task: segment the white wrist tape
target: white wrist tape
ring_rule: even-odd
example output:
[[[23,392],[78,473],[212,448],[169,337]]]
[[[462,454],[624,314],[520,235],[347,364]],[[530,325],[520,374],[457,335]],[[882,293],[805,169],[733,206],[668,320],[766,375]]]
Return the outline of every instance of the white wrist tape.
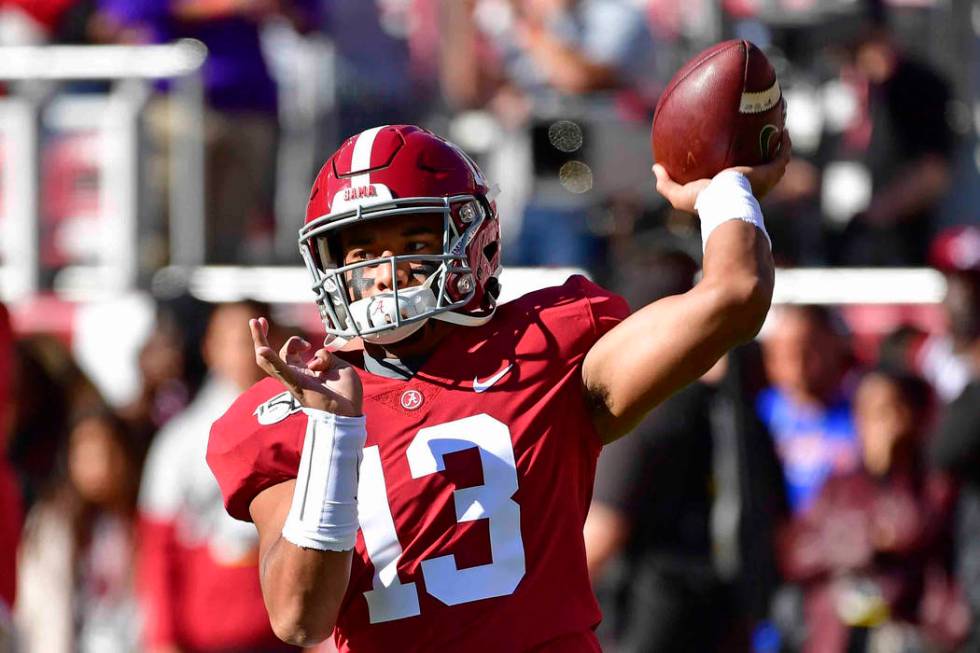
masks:
[[[731,170],[726,170],[716,175],[705,189],[699,193],[694,206],[700,218],[703,248],[705,246],[711,233],[721,224],[729,220],[741,220],[753,224],[763,232],[771,248],[771,240],[765,228],[762,213],[757,199],[753,196],[750,183],[747,177],[741,173]]]
[[[297,546],[325,551],[344,551],[354,548],[358,528],[357,495],[359,467],[366,438],[365,417],[345,417],[318,410],[303,408],[308,417],[307,428],[291,506],[282,530],[282,536]]]

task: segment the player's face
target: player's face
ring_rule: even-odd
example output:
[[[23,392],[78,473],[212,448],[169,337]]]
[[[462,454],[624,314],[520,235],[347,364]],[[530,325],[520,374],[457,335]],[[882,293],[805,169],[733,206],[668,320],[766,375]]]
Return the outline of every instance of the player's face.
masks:
[[[440,254],[442,250],[443,236],[443,216],[436,214],[421,214],[373,221],[355,225],[339,232],[339,241],[344,266],[372,259],[403,255]],[[355,268],[346,274],[346,280],[353,301],[392,291],[394,287],[392,266],[386,263]],[[421,285],[438,266],[435,262],[403,261],[394,267],[399,288]]]

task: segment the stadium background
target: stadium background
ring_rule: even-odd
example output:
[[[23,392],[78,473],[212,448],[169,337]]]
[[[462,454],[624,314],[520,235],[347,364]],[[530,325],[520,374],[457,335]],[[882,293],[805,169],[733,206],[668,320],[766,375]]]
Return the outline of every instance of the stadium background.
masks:
[[[851,399],[870,370],[885,364],[925,378],[932,407],[917,424],[924,449],[970,378],[942,303],[951,269],[974,275],[980,267],[980,236],[966,230],[930,259],[929,243],[950,227],[980,224],[980,3],[975,1],[659,0],[241,0],[189,3],[107,0],[0,0],[0,294],[10,314],[3,384],[5,437],[3,548],[10,562],[26,515],[25,543],[40,515],[71,526],[58,572],[43,569],[49,558],[20,556],[32,579],[54,579],[40,594],[63,597],[63,650],[127,650],[176,644],[163,635],[148,644],[142,627],[160,607],[140,589],[141,512],[124,474],[107,475],[110,499],[77,486],[78,425],[96,414],[139,469],[160,428],[192,402],[210,372],[201,351],[213,305],[251,300],[266,303],[284,332],[320,332],[295,240],[312,175],[344,137],[374,124],[413,121],[451,138],[473,155],[500,189],[498,201],[504,232],[505,300],[580,270],[628,297],[634,307],[688,284],[701,251],[696,222],[665,207],[650,181],[649,123],[657,96],[678,65],[707,45],[726,38],[748,38],[762,47],[776,67],[785,96],[796,158],[782,186],[764,205],[778,266],[775,304],[828,307],[826,322],[847,353],[834,392]],[[712,577],[711,589],[662,600],[736,633],[723,650],[793,650],[801,637],[812,645],[823,632],[779,607],[807,595],[806,583],[783,585],[775,579],[788,574],[780,534],[805,521],[795,506],[769,516],[760,547],[773,549],[764,583],[731,540],[751,514],[750,492],[724,485],[726,458],[742,460],[715,439],[704,472],[707,548],[697,568]],[[899,623],[891,650],[980,650],[963,627],[937,625],[923,614],[926,604],[980,608],[956,577],[967,572],[962,498],[952,464],[935,471],[943,517],[927,584],[919,584],[915,609],[846,626],[847,636],[825,646],[865,647],[867,636]],[[631,630],[645,576],[629,575],[644,546],[631,529],[596,566],[597,585],[608,617],[603,629],[608,650],[667,650]],[[92,578],[93,529],[110,513],[123,534],[105,539],[133,559],[112,577],[124,597],[103,601],[110,616],[83,607],[78,594]],[[764,342],[781,329],[778,307],[761,335],[763,355],[753,365],[771,375],[757,386],[779,389]],[[754,586],[750,612],[717,608],[738,583]],[[648,503],[608,499],[623,520],[641,524]],[[566,57],[541,55],[542,34],[564,38]],[[186,6],[206,8],[177,27],[166,12],[189,11]],[[31,626],[18,632],[23,650],[56,650],[32,644]],[[894,54],[913,65],[892,84]],[[2,621],[8,642],[18,630],[8,609]],[[656,473],[646,468],[635,484],[657,487]],[[821,437],[810,438],[811,456],[824,456]],[[10,608],[13,570],[2,568]],[[756,411],[755,391],[738,399]],[[621,498],[637,489],[604,488]],[[786,456],[775,433],[769,448]],[[789,348],[813,346],[801,336]],[[602,64],[591,69],[573,55]]]

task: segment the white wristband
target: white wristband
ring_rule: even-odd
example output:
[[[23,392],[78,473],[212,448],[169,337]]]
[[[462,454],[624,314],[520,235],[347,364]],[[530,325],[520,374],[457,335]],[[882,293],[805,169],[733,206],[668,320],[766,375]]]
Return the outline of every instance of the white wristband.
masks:
[[[365,417],[346,417],[319,410],[304,408],[303,412],[308,416],[307,428],[291,506],[282,530],[282,536],[297,546],[325,551],[344,551],[354,548],[358,528],[357,495],[359,467],[366,438]]]
[[[721,224],[729,220],[741,220],[753,224],[763,232],[771,248],[771,239],[766,231],[761,210],[757,199],[753,196],[750,183],[746,176],[733,170],[726,170],[716,175],[705,189],[699,193],[695,203],[695,209],[700,217],[703,248],[705,247],[711,233]]]

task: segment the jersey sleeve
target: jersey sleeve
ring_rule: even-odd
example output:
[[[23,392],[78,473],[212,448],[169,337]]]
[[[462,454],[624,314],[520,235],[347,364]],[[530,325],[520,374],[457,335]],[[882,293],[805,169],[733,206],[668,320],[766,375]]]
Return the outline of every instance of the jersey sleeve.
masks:
[[[574,275],[565,283],[572,286],[582,297],[583,304],[592,325],[592,331],[593,343],[625,319],[632,312],[626,300],[617,294],[603,288],[581,275]]]
[[[533,354],[543,348],[550,349],[548,355],[555,364],[551,366],[552,374],[564,374],[578,366],[598,339],[611,330],[630,314],[630,308],[622,297],[599,286],[581,275],[572,275],[561,285],[542,289],[525,295],[504,307],[502,323],[512,325],[517,332],[541,335],[545,341],[541,342],[532,337],[526,338],[520,347]]]
[[[249,507],[253,499],[265,489],[296,477],[307,420],[298,403],[273,379],[265,379],[241,395],[222,417],[215,421],[211,429],[208,446],[207,461],[220,487],[227,512],[234,518],[251,522]]]

